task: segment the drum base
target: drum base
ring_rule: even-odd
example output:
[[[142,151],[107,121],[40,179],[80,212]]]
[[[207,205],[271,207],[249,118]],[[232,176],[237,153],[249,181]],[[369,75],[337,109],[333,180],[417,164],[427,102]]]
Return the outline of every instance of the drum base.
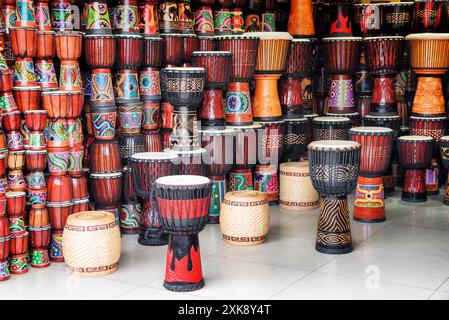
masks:
[[[255,117],[253,118],[255,122],[264,122],[279,121],[283,120],[282,117],[283,116],[278,116],[280,117]]]
[[[395,192],[395,187],[390,187],[388,188],[384,188],[384,192],[387,194],[390,194]],[[385,199],[387,198],[385,194]]]
[[[437,191],[428,191],[426,192],[428,196],[438,195],[440,194],[439,190],[435,190]]]
[[[158,246],[167,245],[168,243],[168,234],[162,231],[162,229],[151,228],[147,228],[141,227],[139,231],[139,234],[138,243],[145,246]]]
[[[215,217],[209,216],[208,222],[206,223],[211,224],[218,224],[220,223],[219,216],[213,216]]]
[[[427,193],[413,193],[403,192],[401,198],[401,200],[408,202],[426,202],[427,200]]]
[[[121,228],[121,233],[123,234],[132,235],[139,234],[139,229],[127,229]]]
[[[172,283],[164,281],[164,282],[163,286],[167,289],[171,291],[178,292],[182,292],[195,291],[200,289],[204,287],[205,283],[203,279],[198,283],[190,283],[176,282]]]
[[[321,253],[328,254],[344,254],[352,252],[353,250],[352,244],[348,246],[341,246],[329,247],[323,246],[317,243],[315,247],[316,250]]]
[[[354,221],[365,223],[378,223],[383,222],[387,219],[384,218],[372,219],[367,219],[355,217],[353,217]]]

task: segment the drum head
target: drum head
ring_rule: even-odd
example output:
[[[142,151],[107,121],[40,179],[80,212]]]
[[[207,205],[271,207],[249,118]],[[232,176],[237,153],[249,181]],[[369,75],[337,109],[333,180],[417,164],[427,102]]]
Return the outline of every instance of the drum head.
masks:
[[[6,198],[14,198],[25,197],[27,193],[18,191],[17,192],[9,191],[10,192],[6,192]]]
[[[287,32],[248,32],[243,34],[245,36],[254,36],[262,40],[284,40],[289,41],[293,40],[293,37]]]
[[[393,130],[389,128],[383,127],[371,127],[367,126],[365,127],[358,127],[350,129],[349,132],[350,133],[362,134],[367,135],[382,135],[393,134]]]
[[[431,142],[435,140],[431,137],[427,136],[407,135],[409,136],[403,136],[398,138],[398,141],[405,142]]]
[[[212,182],[209,178],[203,176],[193,175],[175,175],[173,176],[167,176],[156,179],[155,182],[157,184],[167,186],[195,186],[209,184]]]
[[[231,129],[235,131],[240,131],[248,129],[260,129],[262,128],[262,124],[256,123],[252,125],[240,126],[226,126],[227,129]]]
[[[360,144],[354,141],[336,140],[323,140],[319,141],[315,141],[309,144],[308,147],[309,149],[321,151],[319,150],[330,150],[334,151],[353,150],[359,149],[361,147]]]
[[[337,117],[325,116],[323,117],[317,117],[313,118],[312,122],[325,123],[330,123],[328,122],[334,123],[336,122],[341,123],[348,122],[346,123],[351,123],[351,121],[349,118],[345,117]]]
[[[141,161],[150,160],[173,160],[178,158],[177,154],[171,151],[166,151],[162,152],[146,152],[133,154],[130,159]]]

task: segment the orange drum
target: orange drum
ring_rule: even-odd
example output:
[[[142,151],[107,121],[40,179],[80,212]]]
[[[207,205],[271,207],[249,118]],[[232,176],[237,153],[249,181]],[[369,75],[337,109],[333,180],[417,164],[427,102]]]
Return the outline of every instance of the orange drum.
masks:
[[[313,14],[312,5],[312,0],[290,0],[290,12],[288,22],[288,28],[287,30],[294,38],[307,37],[313,36],[315,34]]]
[[[71,201],[73,197],[73,192],[71,176],[65,175],[63,176],[52,176],[48,177],[47,181],[47,185],[48,193],[47,198],[49,202],[67,202]]]

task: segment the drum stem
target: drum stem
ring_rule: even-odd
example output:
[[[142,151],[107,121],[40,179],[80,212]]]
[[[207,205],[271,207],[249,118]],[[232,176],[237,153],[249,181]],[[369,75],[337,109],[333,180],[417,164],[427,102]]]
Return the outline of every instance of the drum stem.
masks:
[[[405,175],[403,185],[402,197],[401,197],[403,201],[412,202],[423,202],[427,201],[427,195],[425,185],[425,169],[405,169]]]
[[[168,245],[166,271],[164,285],[168,290],[181,292],[198,290],[205,285],[202,273],[200,252],[198,234],[193,235],[170,235]]]
[[[370,178],[359,176],[355,194],[354,211],[353,219],[357,221],[368,223],[382,222],[385,221],[385,211],[384,194],[383,177],[378,177]]]

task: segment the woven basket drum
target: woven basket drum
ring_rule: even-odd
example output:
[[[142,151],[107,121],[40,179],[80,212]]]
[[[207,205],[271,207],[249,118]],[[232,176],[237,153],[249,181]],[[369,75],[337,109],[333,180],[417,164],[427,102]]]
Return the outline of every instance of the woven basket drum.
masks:
[[[233,245],[246,246],[255,245],[263,243],[269,230],[270,222],[270,215],[268,202],[263,192],[249,191],[236,191],[226,193],[222,206],[220,217],[220,225],[224,240],[228,243]]]
[[[309,172],[309,165],[308,161],[303,161],[301,162],[292,162],[282,163],[280,166],[280,207],[283,209],[293,211],[302,211],[316,209],[319,205],[319,195],[313,187]]]
[[[63,251],[66,264],[72,273],[82,276],[98,276],[113,273],[117,268],[121,252],[121,242],[119,226],[113,213],[102,211],[86,211],[70,215],[67,220],[63,235]]]

